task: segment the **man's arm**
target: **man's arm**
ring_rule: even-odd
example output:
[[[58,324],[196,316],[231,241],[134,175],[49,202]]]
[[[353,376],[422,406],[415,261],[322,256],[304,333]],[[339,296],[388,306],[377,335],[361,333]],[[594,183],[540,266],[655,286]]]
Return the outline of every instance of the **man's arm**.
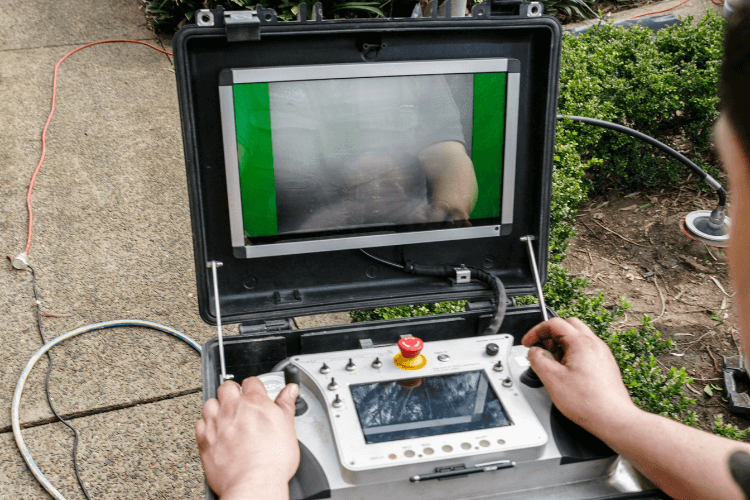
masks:
[[[419,162],[432,191],[432,204],[442,215],[443,220],[461,221],[469,219],[472,210],[477,201],[478,189],[476,177],[471,159],[467,155],[463,144],[456,141],[444,141],[430,145],[419,152]]]
[[[636,467],[661,489],[675,499],[739,499],[744,498],[731,478],[728,466],[728,456],[739,449],[750,453],[750,446],[704,432],[663,417],[645,412],[634,405],[622,380],[617,363],[607,345],[578,319],[570,318],[566,320],[556,318],[538,325],[528,332],[522,341],[525,346],[533,346],[540,343],[546,348],[531,347],[528,355],[532,367],[544,384],[556,406],[569,418],[601,439]]]

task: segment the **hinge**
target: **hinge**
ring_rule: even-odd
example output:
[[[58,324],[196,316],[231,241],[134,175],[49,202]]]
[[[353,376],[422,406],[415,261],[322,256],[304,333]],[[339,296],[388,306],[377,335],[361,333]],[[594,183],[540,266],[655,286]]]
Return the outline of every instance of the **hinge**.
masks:
[[[292,322],[290,318],[284,318],[284,319],[261,321],[256,323],[244,323],[239,326],[239,335],[252,336],[262,335],[268,332],[291,331],[292,329]]]

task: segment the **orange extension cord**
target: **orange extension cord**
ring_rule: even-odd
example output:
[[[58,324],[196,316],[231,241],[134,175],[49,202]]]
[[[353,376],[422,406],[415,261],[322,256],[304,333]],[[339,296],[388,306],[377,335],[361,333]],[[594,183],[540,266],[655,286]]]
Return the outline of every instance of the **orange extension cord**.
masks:
[[[31,202],[31,197],[36,179],[43,164],[46,153],[46,134],[55,110],[57,76],[60,65],[69,57],[75,53],[86,48],[96,45],[110,43],[132,43],[141,44],[168,55],[172,56],[173,54],[165,50],[156,47],[142,41],[123,39],[114,39],[110,40],[103,40],[85,44],[70,51],[58,61],[54,69],[54,73],[52,91],[52,100],[51,109],[45,124],[42,134],[42,153],[38,164],[31,178],[26,199],[28,211],[28,236],[24,254],[28,254],[31,246],[33,225],[33,216]]]
[[[627,19],[634,19],[655,14],[666,12],[674,9],[688,2],[690,0],[684,0],[678,4],[666,9],[655,11],[645,13],[633,16]],[[716,3],[716,0],[711,0],[715,3]]]

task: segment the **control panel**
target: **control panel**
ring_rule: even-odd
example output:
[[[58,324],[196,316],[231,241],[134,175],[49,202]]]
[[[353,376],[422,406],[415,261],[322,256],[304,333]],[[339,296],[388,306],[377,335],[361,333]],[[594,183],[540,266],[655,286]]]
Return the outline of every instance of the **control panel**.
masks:
[[[301,398],[315,398],[329,424],[340,466],[350,480],[356,483],[397,469],[400,475],[419,464],[424,471],[425,464],[454,463],[458,459],[473,457],[480,462],[505,465],[516,460],[530,460],[540,456],[548,439],[548,435],[518,386],[518,381],[509,368],[513,337],[507,334],[425,343],[414,337],[402,338],[397,345],[377,346],[367,349],[297,356],[291,358],[285,369],[298,368],[301,385]],[[275,397],[284,385],[284,375],[278,372],[261,376],[271,396]],[[515,363],[528,364],[521,355]]]

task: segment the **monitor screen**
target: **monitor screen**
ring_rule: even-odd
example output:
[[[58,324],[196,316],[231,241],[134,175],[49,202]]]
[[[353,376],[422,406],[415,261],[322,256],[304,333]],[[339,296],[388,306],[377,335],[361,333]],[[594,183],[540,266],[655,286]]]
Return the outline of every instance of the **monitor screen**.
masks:
[[[354,404],[360,421],[366,443],[376,443],[513,425],[498,398],[482,370],[470,372],[394,381],[355,385],[350,387]]]
[[[291,247],[297,253],[392,244],[429,241],[430,235],[445,239],[499,235],[499,226],[505,222],[504,183],[515,178],[506,172],[508,162],[515,162],[514,146],[511,156],[507,143],[509,79],[507,60],[473,61],[444,61],[412,68],[394,63],[321,67],[234,70],[231,84],[220,88],[233,246],[246,248],[245,256],[260,256],[258,249],[267,246],[271,252]]]

